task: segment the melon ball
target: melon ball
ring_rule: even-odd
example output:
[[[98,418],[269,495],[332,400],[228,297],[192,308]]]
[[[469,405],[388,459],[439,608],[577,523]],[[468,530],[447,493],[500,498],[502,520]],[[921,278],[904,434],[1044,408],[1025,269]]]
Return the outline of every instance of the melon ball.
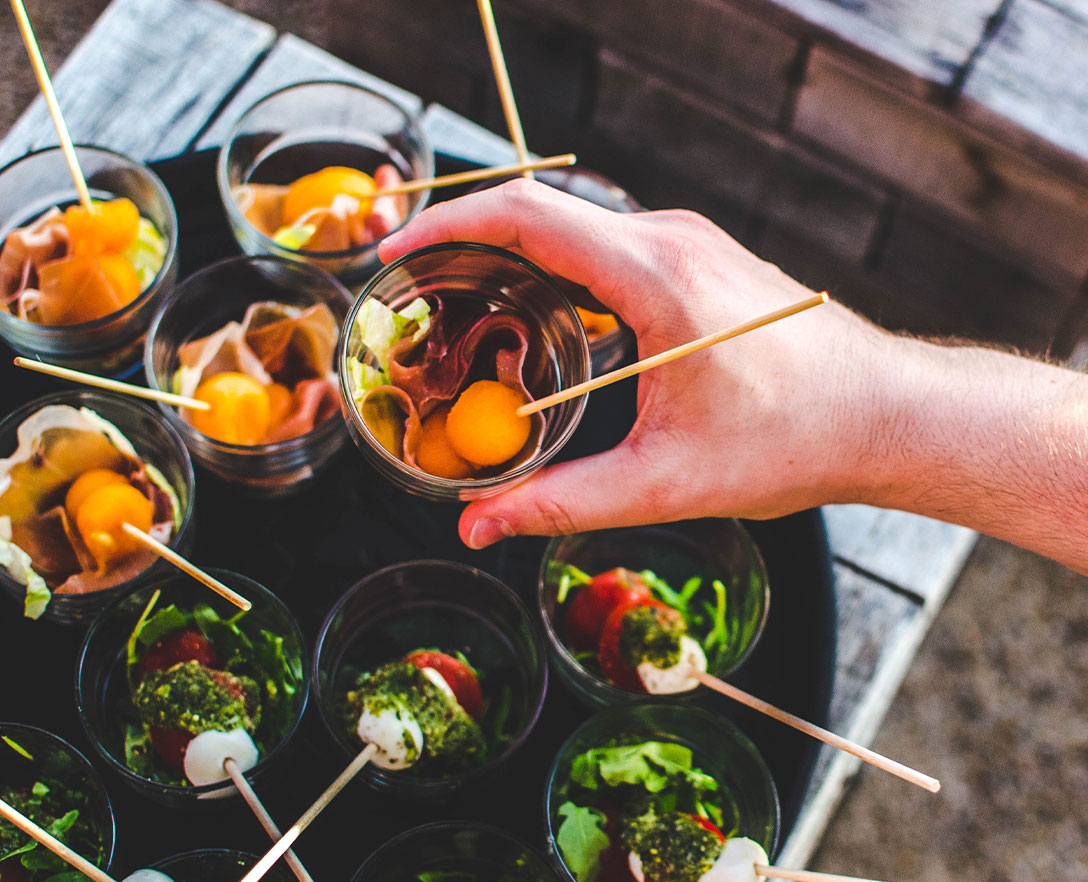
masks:
[[[120,474],[110,469],[102,468],[97,468],[86,471],[71,484],[66,494],[64,506],[70,522],[75,523],[78,510],[86,499],[96,490],[103,486],[127,484],[127,479]]]
[[[290,226],[309,210],[330,207],[338,195],[351,196],[359,201],[359,214],[365,215],[369,213],[372,201],[371,197],[376,189],[373,178],[362,172],[348,167],[332,166],[302,177],[290,185],[283,204],[283,224]]]
[[[271,427],[272,409],[269,393],[262,384],[248,375],[237,372],[222,372],[200,383],[193,397],[211,405],[210,410],[191,410],[191,423],[197,430],[211,438],[233,444],[252,445],[261,443]]]
[[[78,509],[76,515],[76,527],[81,537],[101,570],[105,570],[109,564],[136,551],[140,546],[137,540],[127,534],[123,529],[125,522],[145,532],[152,526],[153,506],[150,500],[130,484],[104,484],[89,493]]]
[[[472,475],[476,470],[475,466],[456,452],[452,447],[447,437],[447,420],[450,408],[444,407],[435,411],[423,421],[421,434],[416,454],[416,461],[420,468],[434,476],[452,479],[463,479]]]
[[[528,440],[531,429],[531,419],[527,416],[518,416],[516,410],[528,402],[521,393],[496,381],[484,380],[473,383],[463,391],[450,411],[446,421],[446,434],[450,445],[458,455],[479,466],[495,466],[507,461],[518,453]]]

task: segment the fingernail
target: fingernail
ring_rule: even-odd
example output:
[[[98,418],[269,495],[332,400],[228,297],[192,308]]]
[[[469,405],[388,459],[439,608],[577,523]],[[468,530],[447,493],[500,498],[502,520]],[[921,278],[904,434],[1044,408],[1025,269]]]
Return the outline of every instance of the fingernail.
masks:
[[[505,538],[510,538],[516,535],[511,526],[504,520],[494,517],[485,517],[476,521],[470,532],[468,544],[471,549],[479,550]]]

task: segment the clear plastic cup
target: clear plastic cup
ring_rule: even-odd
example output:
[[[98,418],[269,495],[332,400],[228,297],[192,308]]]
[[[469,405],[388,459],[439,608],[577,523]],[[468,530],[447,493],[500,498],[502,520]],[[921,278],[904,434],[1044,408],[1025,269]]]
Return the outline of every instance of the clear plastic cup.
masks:
[[[199,802],[237,796],[238,792],[229,778],[221,782],[199,786],[169,783],[136,772],[126,764],[125,739],[127,720],[135,717],[126,675],[127,643],[155,591],[161,591],[156,611],[173,605],[190,612],[197,603],[210,605],[224,620],[236,615],[239,609],[187,575],[178,573],[147,585],[109,605],[90,626],[78,654],[75,679],[77,709],[83,729],[99,755],[134,790],[149,799],[172,808],[190,807]],[[284,657],[302,672],[287,706],[289,712],[275,729],[261,730],[260,723],[253,739],[265,745],[255,766],[244,774],[255,783],[282,757],[302,718],[309,692],[308,658],[300,625],[280,599],[257,582],[230,571],[208,568],[208,572],[251,602],[253,608],[237,620],[238,628],[252,640],[258,639],[261,628],[284,639]]]
[[[530,329],[539,329],[539,336],[529,344],[540,348],[549,364],[551,376],[530,391],[537,398],[588,380],[590,373],[589,348],[582,325],[573,307],[548,275],[530,262],[506,250],[481,244],[457,242],[430,246],[413,251],[390,263],[368,283],[352,308],[343,327],[338,352],[342,408],[349,432],[357,447],[378,472],[403,489],[432,500],[466,500],[492,496],[528,477],[557,455],[575,431],[587,404],[584,395],[547,409],[539,452],[518,466],[494,475],[469,479],[440,478],[413,467],[386,449],[373,434],[353,401],[346,364],[349,357],[367,359],[368,352],[354,324],[362,304],[371,297],[394,308],[423,295],[477,302],[490,309],[508,309],[524,317]]]
[[[230,258],[216,263],[185,279],[161,306],[152,323],[146,342],[145,373],[150,388],[172,392],[173,377],[180,366],[178,352],[185,343],[209,335],[232,321],[240,321],[251,304],[271,300],[303,309],[324,302],[342,325],[352,297],[335,278],[315,267],[266,256]],[[195,461],[221,479],[240,486],[252,495],[273,497],[297,492],[325,468],[347,440],[342,420],[332,416],[299,437],[272,443],[252,445],[233,444],[210,438],[182,419],[176,408],[161,403],[161,411],[183,439]]]
[[[336,604],[324,622],[317,641],[313,671],[315,697],[325,727],[348,762],[364,745],[349,729],[342,705],[347,692],[355,687],[358,676],[421,648],[463,652],[480,675],[485,702],[509,691],[509,713],[503,728],[505,745],[500,753],[471,771],[440,777],[427,777],[412,770],[387,770],[370,763],[359,775],[370,787],[406,802],[428,804],[442,802],[473,788],[500,772],[529,735],[541,712],[547,684],[547,665],[542,636],[529,611],[509,588],[488,574],[466,565],[444,561],[413,561],[380,569],[353,586]]]
[[[617,738],[631,739],[630,743],[652,740],[681,744],[692,750],[694,766],[712,776],[721,788],[728,790],[736,806],[739,824],[735,835],[747,837],[758,842],[769,856],[773,856],[777,841],[780,817],[777,792],[768,767],[754,744],[730,721],[701,707],[645,701],[640,703],[615,706],[597,714],[577,728],[560,749],[549,771],[545,788],[544,807],[548,856],[564,880],[574,880],[574,875],[563,861],[556,839],[561,819],[557,811],[568,797],[572,764],[575,757],[588,750],[605,746]]]
[[[17,430],[24,421],[43,407],[51,405],[66,405],[76,408],[88,408],[116,426],[129,441],[143,461],[156,467],[168,481],[179,501],[180,523],[167,545],[181,554],[188,554],[193,541],[195,526],[195,479],[189,454],[178,434],[152,406],[131,397],[104,392],[76,389],[59,392],[33,400],[10,414],[0,424],[0,458],[10,456],[17,447]],[[53,594],[42,616],[44,620],[67,624],[88,622],[109,603],[150,580],[172,571],[172,566],[151,553],[147,553],[148,567],[136,577],[104,590],[79,594]],[[0,566],[0,586],[21,605],[26,597],[26,587]]]
[[[246,852],[232,849],[213,848],[195,850],[175,855],[158,861],[150,865],[150,869],[166,874],[175,882],[238,882],[259,860],[259,856]],[[272,866],[263,878],[279,882],[293,882],[294,877],[281,862]]]
[[[564,618],[571,599],[562,605],[558,602],[560,567],[569,563],[591,576],[620,567],[637,572],[651,570],[677,592],[693,576],[703,580],[690,602],[702,617],[702,623],[687,622],[690,635],[701,643],[711,629],[712,617],[702,603],[718,608],[713,580],[720,580],[725,589],[725,615],[732,639],[722,650],[708,654],[708,673],[724,678],[739,668],[752,652],[762,632],[769,610],[770,594],[766,569],[760,552],[744,527],[735,519],[704,519],[659,525],[601,530],[555,538],[549,542],[543,557],[538,579],[538,608],[543,620],[551,659],[563,682],[585,703],[596,706],[635,701],[643,695],[616,686],[603,676],[598,666],[581,663],[567,643]],[[686,701],[706,690],[701,688],[672,695],[671,700]]]
[[[91,854],[81,854],[107,872],[110,868],[115,846],[115,821],[109,797],[100,775],[83,755],[65,740],[43,729],[16,723],[0,723],[0,773],[0,787],[29,788],[44,778],[55,780],[81,800],[86,799],[86,809],[90,814],[90,824],[100,843],[103,858],[97,862]],[[38,871],[36,879],[47,879],[52,872]],[[7,877],[5,860],[0,866],[0,875]],[[24,874],[13,872],[11,878],[22,879]],[[58,860],[58,870],[70,869]],[[82,810],[82,806],[71,805],[71,809]],[[15,745],[30,756],[24,754],[11,745]],[[7,859],[19,862],[18,856]],[[70,846],[78,844],[65,839]]]
[[[511,834],[490,826],[468,821],[448,821],[424,825],[405,832],[384,844],[361,865],[352,882],[417,882],[421,879],[473,880],[479,882],[557,882],[558,878],[545,859],[532,848]]]
[[[145,164],[100,147],[80,146],[75,150],[92,198],[105,200],[127,196],[155,226],[167,245],[164,261],[155,279],[136,299],[118,311],[90,322],[61,326],[38,325],[0,310],[0,334],[17,353],[72,368],[108,376],[121,376],[138,363],[143,351],[143,338],[158,305],[175,284],[177,272],[177,221],[172,201],[162,182]],[[78,202],[78,194],[59,146],[29,153],[0,169],[0,243],[17,227],[24,226],[54,206],[64,207]]]
[[[226,213],[241,249],[248,255],[272,255],[317,266],[333,274],[350,287],[361,285],[379,266],[376,242],[341,251],[317,251],[284,247],[256,228],[242,213],[233,194],[235,188],[249,182],[287,184],[327,166],[348,166],[369,174],[382,162],[393,163],[405,180],[434,177],[433,151],[417,117],[389,98],[363,86],[347,82],[315,81],[287,86],[259,100],[242,115],[229,134],[220,153],[217,168],[217,182]],[[423,190],[408,195],[409,210],[404,223],[424,209],[431,191]]]

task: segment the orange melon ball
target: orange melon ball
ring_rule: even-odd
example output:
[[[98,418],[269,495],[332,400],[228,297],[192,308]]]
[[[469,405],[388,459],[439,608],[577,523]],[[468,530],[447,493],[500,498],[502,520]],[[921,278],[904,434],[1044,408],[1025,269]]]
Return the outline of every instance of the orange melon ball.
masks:
[[[129,484],[105,484],[90,492],[76,511],[76,526],[82,539],[101,570],[105,570],[111,563],[132,553],[140,547],[138,541],[127,534],[121,526],[126,523],[146,532],[152,526],[153,504],[138,490]]]
[[[463,391],[449,413],[446,423],[446,435],[453,450],[467,460],[479,466],[499,465],[517,454],[528,440],[531,428],[531,418],[518,416],[515,410],[528,402],[521,393],[496,381],[483,380],[472,384]]]
[[[337,195],[345,194],[357,198],[360,202],[359,214],[364,215],[369,213],[371,205],[371,196],[376,190],[373,178],[364,173],[352,168],[332,166],[305,176],[291,184],[284,199],[282,221],[285,226],[291,226],[304,214],[312,209],[329,207]]]
[[[117,472],[104,468],[97,468],[86,471],[71,484],[66,494],[64,506],[70,522],[75,523],[78,510],[91,493],[103,486],[127,484],[127,479]]]
[[[268,432],[271,424],[271,403],[269,393],[262,384],[248,375],[237,372],[224,372],[215,375],[201,383],[194,394],[195,398],[212,405],[207,411],[191,410],[191,424],[200,432],[211,438],[233,444],[252,445],[261,443]]]
[[[416,457],[416,461],[420,468],[434,476],[453,479],[463,479],[471,476],[476,470],[473,464],[462,457],[449,445],[446,427],[450,407],[444,407],[437,410],[423,421]]]
[[[93,204],[93,209],[89,212],[80,205],[68,207],[64,214],[64,223],[70,234],[73,252],[97,254],[104,252],[121,252],[137,237],[139,225],[139,211],[133,202],[125,197],[113,200]]]

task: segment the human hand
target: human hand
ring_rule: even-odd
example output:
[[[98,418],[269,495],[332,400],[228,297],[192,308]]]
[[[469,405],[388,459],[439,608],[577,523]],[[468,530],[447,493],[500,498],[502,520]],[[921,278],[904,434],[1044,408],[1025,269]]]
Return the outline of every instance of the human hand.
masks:
[[[471,503],[462,514],[459,533],[467,544],[477,549],[519,533],[550,535],[703,516],[773,517],[827,502],[853,499],[872,435],[875,409],[864,405],[879,394],[873,380],[894,339],[838,304],[832,303],[644,373],[638,378],[637,419],[626,439],[611,451],[545,468],[530,479],[496,497]],[[685,210],[619,215],[537,183],[520,180],[428,208],[404,229],[384,240],[378,252],[386,262],[418,247],[445,241],[474,241],[512,249],[553,274],[583,286],[635,331],[640,359],[800,300],[813,293],[755,256],[706,219]]]

